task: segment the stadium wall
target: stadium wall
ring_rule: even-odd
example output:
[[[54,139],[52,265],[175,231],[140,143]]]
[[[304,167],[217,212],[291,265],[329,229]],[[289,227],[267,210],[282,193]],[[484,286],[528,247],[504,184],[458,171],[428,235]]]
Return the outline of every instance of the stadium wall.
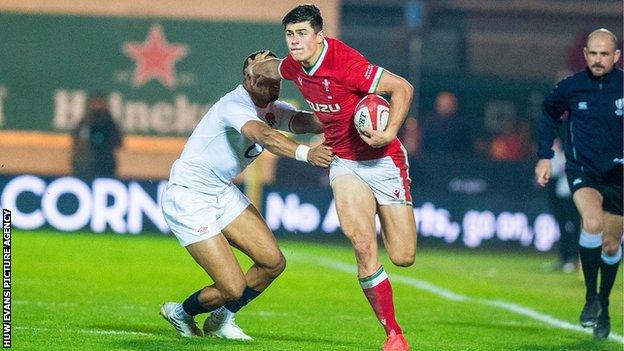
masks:
[[[13,224],[17,229],[34,230],[44,227],[49,227],[68,232],[87,229],[95,233],[109,231],[120,234],[142,234],[148,232],[170,233],[160,210],[160,197],[166,185],[166,181],[154,182],[122,181],[114,179],[101,178],[86,182],[72,177],[46,178],[30,175],[22,175],[14,177],[0,176],[0,199],[3,207],[12,211]],[[463,194],[418,192],[414,195],[414,211],[419,229],[419,243],[424,244],[449,245],[471,249],[488,248],[511,250],[524,249],[543,251],[550,251],[559,238],[559,229],[555,220],[548,210],[542,198],[532,198],[527,201],[513,201],[501,195],[490,194],[468,197]],[[278,187],[265,188],[262,207],[267,223],[278,237],[322,241],[332,241],[343,240],[331,192],[329,188],[300,188],[296,192]]]
[[[0,4],[0,12],[10,12],[36,14],[80,15],[116,17],[134,17],[143,18],[147,17],[192,20],[210,20],[259,23],[257,22],[279,23],[284,15],[292,8],[302,3],[302,1],[294,0],[272,1],[268,7],[267,1],[257,0],[236,0],[232,1],[208,0],[120,0],[113,1],[107,0],[2,0]],[[317,0],[313,2],[322,10],[325,28],[333,35],[337,36],[339,32],[339,22],[340,0]]]

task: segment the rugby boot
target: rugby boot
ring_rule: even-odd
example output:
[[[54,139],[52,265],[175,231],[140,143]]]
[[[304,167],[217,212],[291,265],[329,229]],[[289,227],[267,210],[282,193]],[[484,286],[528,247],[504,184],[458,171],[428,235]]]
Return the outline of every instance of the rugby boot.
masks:
[[[160,312],[161,316],[171,324],[172,324],[182,337],[202,336],[202,332],[197,326],[193,316],[187,315],[183,316],[179,316],[176,312],[176,310],[180,304],[173,302],[167,302],[162,305]]]
[[[598,317],[602,310],[600,302],[597,297],[586,301],[586,302],[579,318],[581,326],[586,327],[592,327],[597,324]]]
[[[387,338],[382,347],[382,351],[409,351],[409,346],[403,334],[396,334],[394,330],[391,330]]]
[[[220,308],[212,312],[210,316],[206,320],[203,326],[203,330],[206,336],[212,336],[224,339],[246,341],[252,341],[253,339],[242,331],[242,329],[235,323],[234,314],[224,307],[220,307]]]
[[[611,325],[610,327],[610,319],[608,313],[606,313],[603,310],[598,317],[597,322],[593,330],[593,334],[596,339],[605,339],[609,337]]]

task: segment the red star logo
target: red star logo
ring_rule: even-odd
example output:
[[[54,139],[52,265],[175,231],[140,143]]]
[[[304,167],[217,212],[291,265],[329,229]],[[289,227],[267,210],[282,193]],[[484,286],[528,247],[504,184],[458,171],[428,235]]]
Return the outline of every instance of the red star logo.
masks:
[[[160,25],[153,25],[150,29],[147,39],[143,42],[129,42],[124,45],[124,53],[135,61],[136,64],[133,77],[133,85],[140,86],[152,79],[157,79],[164,85],[168,87],[173,87],[176,81],[174,67],[175,63],[188,55],[188,46],[183,44],[174,44],[167,42],[166,38]]]

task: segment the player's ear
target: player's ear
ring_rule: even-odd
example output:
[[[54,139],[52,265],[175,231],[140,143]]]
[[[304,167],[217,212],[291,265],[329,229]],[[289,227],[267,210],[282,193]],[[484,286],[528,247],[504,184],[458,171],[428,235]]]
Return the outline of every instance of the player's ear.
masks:
[[[244,78],[244,84],[246,84],[250,87],[253,86],[254,83],[252,77],[248,71],[246,70],[245,69]]]
[[[317,42],[318,44],[322,43],[326,35],[324,31],[325,30],[320,30],[320,31],[316,33],[317,38]]]

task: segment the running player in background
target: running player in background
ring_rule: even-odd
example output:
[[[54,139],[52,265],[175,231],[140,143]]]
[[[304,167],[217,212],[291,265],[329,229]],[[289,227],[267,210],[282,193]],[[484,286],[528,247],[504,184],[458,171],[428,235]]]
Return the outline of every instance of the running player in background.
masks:
[[[325,169],[333,159],[331,148],[322,145],[312,148],[290,140],[274,128],[296,133],[322,133],[321,124],[312,113],[298,111],[290,105],[277,100],[282,81],[266,79],[251,81],[249,76],[245,74],[244,83],[220,99],[204,116],[188,140],[179,159],[174,162],[166,189],[162,197],[162,210],[167,223],[181,244],[213,280],[214,284],[198,290],[181,303],[167,302],[161,307],[161,314],[184,337],[203,335],[193,319],[197,314],[213,311],[202,326],[204,333],[227,339],[253,340],[234,323],[233,314],[259,295],[285,269],[285,260],[272,233],[257,210],[231,181],[265,149],[279,156],[291,157]],[[232,251],[232,245],[253,259],[254,265],[244,274]],[[261,53],[256,51],[245,60],[243,71]],[[263,52],[262,57],[269,55],[275,57],[273,53]]]
[[[392,262],[396,265],[405,267],[413,265],[416,249],[416,228],[411,199],[407,157],[405,150],[396,136],[408,112],[414,88],[404,79],[367,61],[365,57],[339,40],[326,36],[322,28],[323,22],[319,9],[313,5],[301,5],[290,11],[282,21],[290,55],[282,60],[270,59],[255,63],[249,67],[250,75],[255,78],[286,79],[294,82],[323,125],[326,145],[330,145],[336,157],[330,166],[330,181],[342,230],[352,243],[357,261],[359,282],[378,319],[386,330],[387,338],[382,350],[408,350],[409,346],[395,317],[391,284],[378,256],[377,237],[375,227],[375,214],[380,216],[383,241]],[[389,121],[384,132],[364,128],[361,137],[353,124],[354,110],[359,100],[369,93],[391,94]]]
[[[552,174],[553,141],[560,126],[564,121],[567,135],[564,146],[566,161],[565,170],[574,202],[581,217],[582,228],[579,241],[579,251],[586,288],[585,304],[579,318],[582,327],[594,327],[593,335],[599,339],[606,339],[610,333],[609,298],[622,256],[623,210],[623,143],[622,139],[624,106],[623,91],[623,71],[614,67],[621,54],[617,47],[617,37],[607,29],[597,29],[588,36],[584,52],[587,68],[561,81],[545,99],[543,105],[544,114],[540,120],[538,162],[535,168],[536,181],[543,187],[548,183]],[[598,291],[598,274],[601,278]]]

